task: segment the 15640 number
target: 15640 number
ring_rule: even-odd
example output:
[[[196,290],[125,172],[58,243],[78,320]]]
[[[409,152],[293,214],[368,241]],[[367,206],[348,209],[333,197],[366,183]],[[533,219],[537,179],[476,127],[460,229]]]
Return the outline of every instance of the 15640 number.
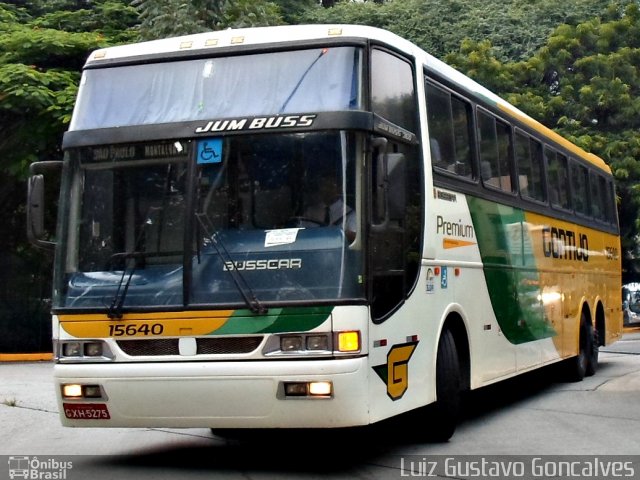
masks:
[[[129,325],[115,324],[109,325],[109,335],[113,337],[124,336],[134,336],[139,335],[143,336],[152,335],[161,335],[164,330],[164,326],[161,324],[150,324],[144,323],[142,324],[127,324]]]

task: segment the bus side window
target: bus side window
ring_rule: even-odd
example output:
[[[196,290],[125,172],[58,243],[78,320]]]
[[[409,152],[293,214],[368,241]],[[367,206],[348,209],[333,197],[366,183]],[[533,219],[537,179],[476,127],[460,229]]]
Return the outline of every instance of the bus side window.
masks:
[[[450,94],[435,86],[428,82],[427,85],[427,109],[432,163],[434,167],[446,170],[454,161],[453,125]]]
[[[473,179],[471,137],[470,131],[471,125],[471,106],[466,102],[427,80],[426,86],[427,96],[427,109],[430,139],[430,148],[433,167],[463,177]]]
[[[518,185],[522,196],[541,201],[546,201],[545,191],[543,185],[543,173],[542,148],[541,144],[528,136],[518,132],[515,137],[515,151],[518,170]]]
[[[472,122],[472,110],[470,104],[456,97],[452,97],[452,109],[454,138],[455,156],[455,166],[454,173],[470,179],[474,177],[473,170],[473,156],[472,141],[473,135],[472,131],[473,127]]]
[[[576,212],[584,215],[588,215],[590,210],[588,200],[588,193],[587,189],[588,181],[588,171],[584,166],[580,165],[573,160],[570,165],[572,200]]]
[[[482,179],[485,185],[511,193],[513,188],[511,168],[512,164],[511,145],[511,130],[510,126],[498,120],[490,114],[478,111],[478,133],[480,149],[480,169]]]
[[[606,211],[606,219],[608,223],[617,226],[616,201],[615,194],[615,190],[612,181],[606,181],[605,203]]]
[[[606,208],[606,183],[605,178],[591,171],[589,178],[590,182],[590,192],[592,204],[591,214],[598,220],[603,221],[607,221]]]
[[[548,147],[544,147],[544,154],[547,165],[549,190],[549,194],[552,206],[558,208],[567,209],[571,208],[569,193],[567,158],[563,155]]]

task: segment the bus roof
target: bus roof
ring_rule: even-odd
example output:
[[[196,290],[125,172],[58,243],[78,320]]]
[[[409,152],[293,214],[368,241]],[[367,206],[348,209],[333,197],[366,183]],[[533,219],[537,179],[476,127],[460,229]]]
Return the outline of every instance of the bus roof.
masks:
[[[516,119],[580,158],[611,174],[609,166],[599,157],[585,151],[510,104],[505,100],[457,70],[429,54],[411,42],[387,30],[369,26],[338,24],[318,24],[316,25],[294,25],[221,30],[104,48],[92,52],[85,65],[95,67],[101,63],[147,56],[185,52],[204,53],[221,48],[241,48],[252,45],[284,43],[336,38],[359,38],[381,42],[399,49],[415,57],[418,61],[466,90],[476,97],[492,104],[506,115]]]

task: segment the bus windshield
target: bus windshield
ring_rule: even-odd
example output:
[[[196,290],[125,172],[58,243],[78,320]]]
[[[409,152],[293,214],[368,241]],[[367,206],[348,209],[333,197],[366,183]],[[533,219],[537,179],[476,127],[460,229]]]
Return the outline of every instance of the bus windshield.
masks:
[[[360,87],[361,49],[346,46],[190,60],[142,64],[85,70],[69,130],[79,130],[170,123],[229,117],[303,112],[338,111],[361,109]]]
[[[285,303],[290,301],[323,302],[363,298],[361,249],[357,247],[361,220],[360,201],[356,194],[358,178],[356,152],[361,151],[362,135],[338,131],[266,135],[255,135],[71,149],[67,154],[68,185],[63,187],[62,206],[67,212],[62,217],[57,270],[55,308],[110,309],[199,306],[240,306],[253,296],[262,303]]]

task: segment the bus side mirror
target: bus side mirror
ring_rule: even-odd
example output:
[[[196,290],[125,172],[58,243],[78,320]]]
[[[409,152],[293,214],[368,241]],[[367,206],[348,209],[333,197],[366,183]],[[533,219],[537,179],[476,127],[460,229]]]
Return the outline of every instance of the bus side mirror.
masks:
[[[387,182],[388,186],[387,197],[387,203],[388,215],[390,220],[402,220],[405,218],[406,202],[406,157],[401,153],[386,154],[387,169]]]
[[[386,225],[391,221],[400,221],[405,218],[406,202],[406,157],[401,153],[386,153],[387,140],[382,137],[373,139],[373,145],[377,152],[375,159],[375,168],[373,184],[374,190],[374,215],[376,225]]]
[[[372,145],[375,156],[374,159],[372,183],[373,191],[373,209],[374,225],[381,225],[385,224],[387,219],[386,215],[387,193],[388,188],[387,181],[387,154],[386,150],[388,142],[386,138],[382,137],[377,137],[372,140]]]
[[[55,242],[45,240],[46,232],[44,227],[46,206],[45,197],[45,184],[43,171],[54,169],[59,170],[62,165],[61,161],[34,162],[30,167],[30,176],[28,180],[27,205],[27,235],[28,239],[34,246],[48,250],[52,250],[55,246]]]

